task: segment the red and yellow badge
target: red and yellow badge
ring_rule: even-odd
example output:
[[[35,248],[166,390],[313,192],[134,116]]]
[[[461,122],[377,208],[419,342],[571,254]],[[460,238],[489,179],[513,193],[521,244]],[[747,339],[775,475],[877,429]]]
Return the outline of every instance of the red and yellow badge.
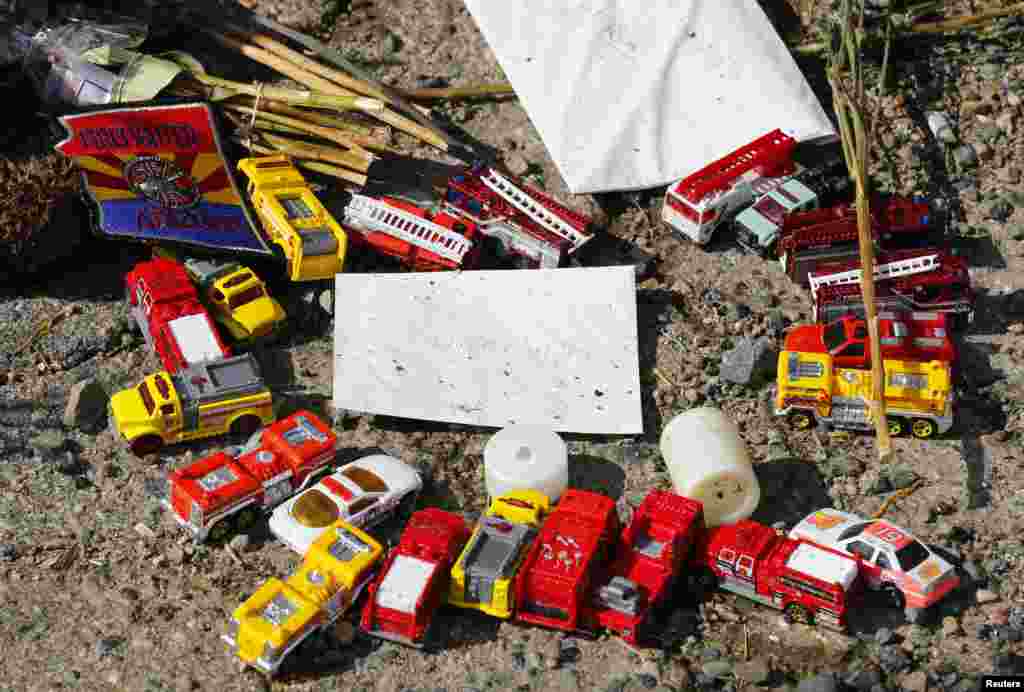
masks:
[[[827,530],[835,527],[843,522],[843,518],[823,511],[818,511],[811,516],[806,520],[818,529]]]

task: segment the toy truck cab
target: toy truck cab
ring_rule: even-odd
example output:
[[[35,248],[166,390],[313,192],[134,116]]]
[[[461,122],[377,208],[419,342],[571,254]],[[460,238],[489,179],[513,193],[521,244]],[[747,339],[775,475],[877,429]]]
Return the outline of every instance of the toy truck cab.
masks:
[[[175,374],[161,372],[148,376],[138,386],[115,393],[110,400],[111,419],[134,453],[141,456],[158,451],[164,445],[227,433],[246,434],[270,423],[274,418],[270,391],[263,382],[257,362],[249,353],[208,363],[198,363]]]
[[[667,596],[674,582],[689,559],[704,525],[703,508],[700,502],[668,492],[656,490],[648,494],[623,532],[617,550],[617,556],[609,571],[610,580],[597,591],[595,601],[597,621],[602,626],[619,634],[628,644],[637,645],[645,636],[644,627],[653,611]]]
[[[177,522],[193,534],[195,541],[222,540],[231,530],[248,528],[258,516],[307,486],[327,470],[334,457],[338,440],[332,429],[312,412],[301,410],[256,433],[244,447],[233,448],[207,456],[169,474],[166,505]]]
[[[249,179],[247,190],[255,209],[273,243],[280,248],[288,265],[290,280],[295,282],[331,279],[343,269],[347,246],[347,235],[314,194],[300,173],[285,155],[270,156],[242,159],[237,166]]]
[[[593,590],[600,583],[613,556],[614,545],[620,530],[614,501],[604,495],[569,488],[561,497],[557,506],[545,521],[516,578],[516,616],[519,621],[562,630],[594,632],[597,625],[591,601]]]
[[[383,547],[366,533],[339,520],[313,544],[299,568],[286,580],[271,578],[234,611],[223,639],[234,653],[246,664],[256,668],[268,676],[275,674],[291,651],[314,632],[330,625],[350,608],[370,579],[383,554]]]
[[[452,569],[447,601],[457,607],[479,610],[498,618],[507,619],[512,616],[514,605],[513,579],[537,533],[543,517],[549,511],[550,501],[543,493],[523,490],[496,497],[487,512],[478,523],[471,537]]]
[[[216,262],[204,259],[190,258],[184,262],[185,269],[201,291],[214,317],[237,341],[246,342],[268,336],[276,330],[285,317],[284,309],[267,291],[265,283],[250,269],[234,262]]]
[[[818,195],[810,188],[797,179],[792,178],[764,194],[749,207],[740,212],[735,218],[736,236],[739,243],[751,251],[766,253],[776,242],[785,219],[791,213],[818,208]]]
[[[864,590],[858,562],[851,557],[808,543],[787,538],[769,527],[750,520],[743,520],[735,524],[711,528],[702,537],[697,555],[700,567],[718,587],[762,604],[783,611],[789,622],[820,623],[825,626],[842,631],[847,627],[846,617],[849,601]]]
[[[956,351],[948,331],[945,314],[935,312],[886,312],[879,313],[879,334],[882,358],[889,359],[936,360],[952,363],[956,360]],[[818,323],[799,325],[790,330],[785,339],[785,349],[789,351],[830,353],[835,367],[870,367],[870,350],[866,322],[848,314],[824,326]]]
[[[412,515],[398,545],[388,557],[378,576],[368,587],[368,598],[361,617],[361,628],[370,635],[419,648],[424,646],[436,612],[443,603],[448,587],[451,567],[469,539],[470,529],[461,517],[436,508],[427,508]]]

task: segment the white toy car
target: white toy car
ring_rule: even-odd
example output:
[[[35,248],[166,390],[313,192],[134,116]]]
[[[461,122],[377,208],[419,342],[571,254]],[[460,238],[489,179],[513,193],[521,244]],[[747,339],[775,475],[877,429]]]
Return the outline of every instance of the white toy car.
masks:
[[[381,453],[364,457],[348,464],[321,480],[315,485],[278,506],[269,518],[269,528],[275,536],[297,553],[305,555],[312,543],[335,521],[342,519],[359,528],[365,528],[379,523],[397,514],[411,514],[418,494],[422,487],[422,479],[416,471],[396,458]]]
[[[907,531],[882,519],[870,520],[845,512],[827,508],[812,513],[799,522],[789,533],[790,538],[803,539],[860,558],[861,568],[869,587],[882,590],[889,596],[893,605],[900,608],[925,609],[937,603],[959,584],[959,578],[953,565],[937,555]]]

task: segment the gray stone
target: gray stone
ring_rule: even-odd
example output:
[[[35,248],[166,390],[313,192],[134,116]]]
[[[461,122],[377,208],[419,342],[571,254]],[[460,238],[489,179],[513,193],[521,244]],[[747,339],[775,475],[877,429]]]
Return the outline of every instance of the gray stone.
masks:
[[[17,558],[18,554],[16,546],[11,543],[0,543],[0,562],[5,561],[12,561]]]
[[[771,669],[767,662],[759,658],[752,659],[754,660],[737,663],[734,669],[735,677],[754,684],[760,684],[768,680],[771,673]]]
[[[800,682],[797,688],[797,692],[837,692],[838,688],[836,677],[831,673],[821,673],[813,677],[805,679]]]
[[[95,650],[98,657],[103,658],[112,654],[119,647],[124,643],[123,640],[116,638],[102,638],[95,643]]]
[[[1024,607],[1014,607],[1009,609],[1007,620],[1007,624],[1016,629],[1024,630]]]
[[[965,168],[969,168],[976,167],[979,162],[979,157],[977,152],[971,144],[966,143],[956,148],[954,154],[955,160],[960,167]]]
[[[748,337],[741,337],[734,348],[722,354],[720,370],[720,377],[725,381],[743,385],[755,384],[763,378],[769,378],[775,372],[778,356],[778,352],[768,337],[761,337],[755,340]]]
[[[1006,199],[999,199],[989,205],[986,211],[986,216],[997,222],[1005,222],[1012,214],[1014,210],[1014,206]]]
[[[69,428],[78,428],[88,432],[100,429],[105,422],[107,407],[109,398],[103,386],[95,378],[87,378],[77,383],[71,387],[63,415],[63,424]]]
[[[510,660],[510,665],[513,670],[519,672],[525,671],[527,667],[526,658],[522,653],[514,653]]]
[[[848,673],[843,679],[843,683],[848,687],[852,687],[862,692],[866,692],[871,689],[874,685],[881,683],[882,677],[878,671],[874,670],[860,670]]]
[[[720,679],[730,674],[733,669],[733,665],[728,661],[719,659],[705,662],[700,668],[703,674],[713,679]]]
[[[909,668],[911,661],[908,655],[899,647],[890,645],[882,647],[879,652],[879,664],[883,671],[888,674],[892,674],[897,673]]]
[[[974,582],[979,582],[985,579],[985,573],[981,566],[973,561],[969,560],[962,563],[962,568],[966,575]]]
[[[648,673],[642,673],[635,676],[637,681],[643,688],[650,689],[654,689],[659,685],[656,677]]]
[[[956,142],[957,138],[948,118],[944,113],[932,111],[927,114],[927,120],[929,128],[937,139],[942,142],[948,144],[952,144]]]

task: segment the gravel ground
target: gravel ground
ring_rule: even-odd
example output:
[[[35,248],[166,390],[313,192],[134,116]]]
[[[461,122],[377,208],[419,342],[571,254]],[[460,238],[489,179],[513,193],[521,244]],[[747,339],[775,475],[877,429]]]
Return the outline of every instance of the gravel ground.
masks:
[[[929,621],[918,624],[873,603],[856,614],[851,637],[784,623],[779,614],[725,593],[692,605],[681,594],[672,618],[681,640],[669,648],[632,652],[611,637],[590,641],[456,611],[443,612],[448,647],[434,655],[361,639],[342,646],[338,632],[316,638],[294,654],[296,675],[272,684],[238,669],[219,638],[229,613],[268,576],[286,574],[298,561],[258,526],[236,560],[224,549],[192,546],[156,503],[155,490],[168,471],[224,444],[216,441],[171,449],[144,463],[128,454],[104,423],[85,431],[63,416],[72,385],[90,378],[112,393],[159,367],[128,323],[120,279],[140,254],[137,248],[90,240],[73,261],[39,278],[0,288],[0,645],[4,653],[0,690],[447,690],[654,690],[784,688],[804,690],[974,690],[980,673],[1024,672],[1024,542],[1024,453],[1021,446],[1024,379],[1024,185],[1021,180],[1023,72],[1019,32],[1000,42],[953,42],[896,56],[894,85],[876,103],[882,152],[873,170],[882,187],[906,194],[946,192],[963,205],[960,250],[970,261],[979,296],[978,317],[961,344],[966,377],[955,431],[937,441],[895,440],[896,461],[880,468],[871,437],[791,433],[768,415],[769,385],[732,385],[723,375],[723,353],[754,339],[776,349],[784,327],[810,318],[809,296],[769,262],[741,253],[725,235],[706,249],[678,242],[658,223],[660,197],[636,195],[598,200],[569,194],[524,111],[514,102],[444,107],[446,114],[476,138],[503,151],[514,172],[530,174],[560,199],[606,223],[610,233],[657,257],[656,271],[637,288],[646,435],[633,439],[569,438],[574,486],[613,488],[625,513],[651,488],[670,485],[656,445],[663,422],[697,404],[717,405],[736,420],[756,463],[764,497],[755,519],[791,524],[812,509],[828,505],[872,515],[892,492],[922,480],[916,492],[891,504],[885,516],[950,554],[963,569],[963,584]],[[354,2],[336,18],[331,42],[363,57],[389,83],[410,87],[440,78],[458,86],[496,80],[501,70],[460,0]],[[473,515],[484,510],[481,457],[487,434],[448,426],[362,417],[336,422],[345,446],[355,449],[381,448],[430,471],[434,483],[422,501]],[[259,356],[268,367],[281,406],[320,405],[330,397],[331,343],[320,334],[293,335]],[[255,7],[303,31],[319,27],[324,11],[308,0],[260,1]],[[926,111],[941,111],[951,124],[950,144],[942,144],[926,126]]]

